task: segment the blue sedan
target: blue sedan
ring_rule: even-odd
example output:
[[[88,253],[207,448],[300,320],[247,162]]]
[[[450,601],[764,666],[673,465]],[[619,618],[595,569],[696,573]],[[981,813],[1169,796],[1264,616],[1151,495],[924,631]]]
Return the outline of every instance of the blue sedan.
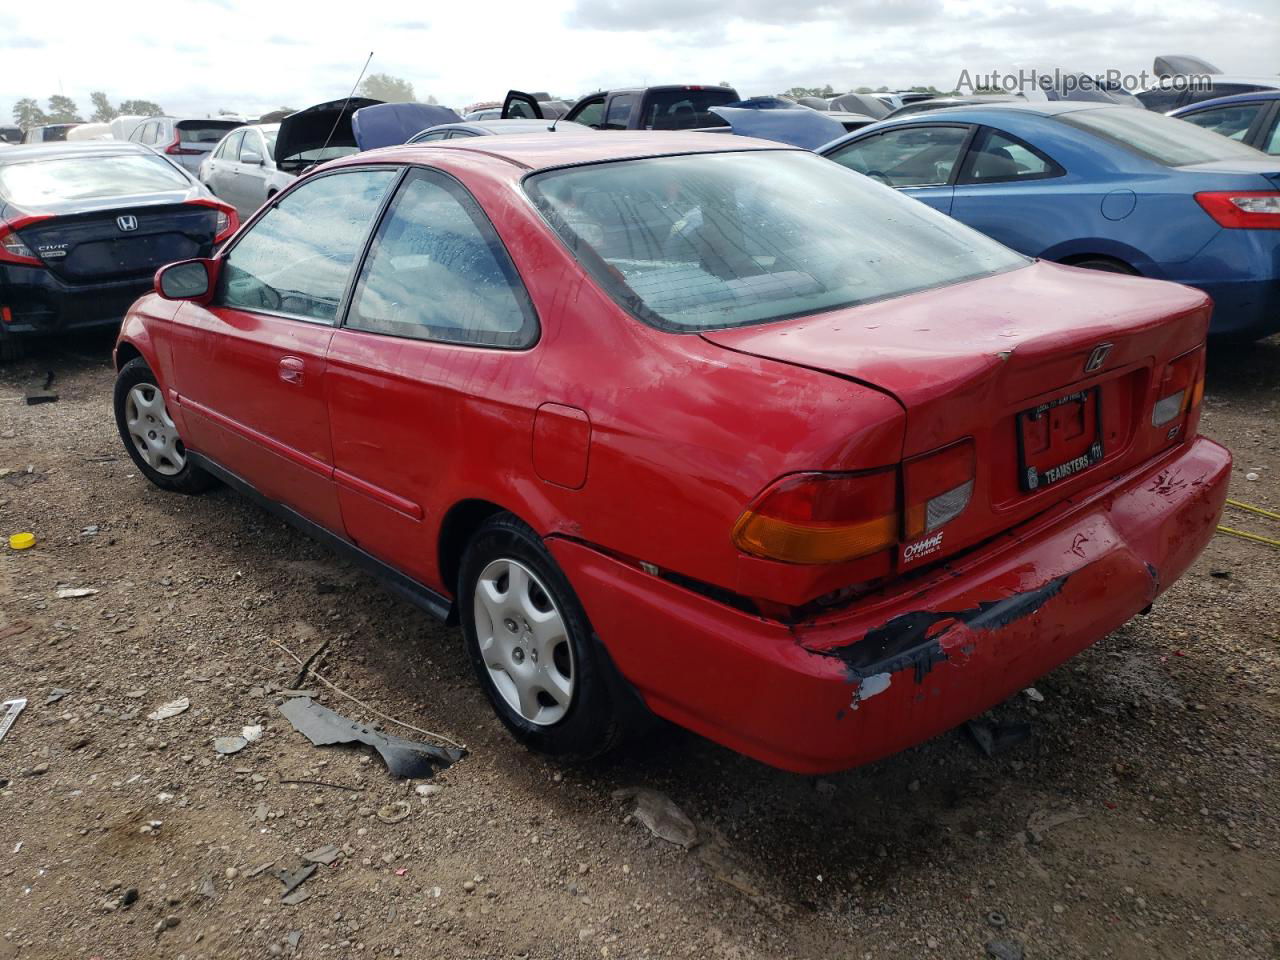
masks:
[[[1280,156],[1280,90],[1263,90],[1205,101],[1171,111],[1169,115],[1254,147],[1272,156]]]
[[[1210,293],[1216,304],[1210,332],[1238,339],[1263,337],[1280,329],[1280,159],[1187,123],[1131,107],[1071,102],[970,105],[883,121],[819,148],[821,155],[898,189],[1028,255],[1074,265],[1186,283]]]

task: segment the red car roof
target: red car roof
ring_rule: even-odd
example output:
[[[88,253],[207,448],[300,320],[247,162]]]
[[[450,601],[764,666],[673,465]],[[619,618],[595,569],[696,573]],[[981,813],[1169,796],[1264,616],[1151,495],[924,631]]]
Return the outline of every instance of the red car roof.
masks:
[[[798,149],[779,143],[725,134],[684,131],[612,131],[603,133],[556,133],[488,136],[391,147],[359,154],[357,162],[394,157],[398,160],[428,162],[439,157],[439,150],[477,152],[504,159],[527,170],[536,170],[572,164],[655,156],[750,150]]]

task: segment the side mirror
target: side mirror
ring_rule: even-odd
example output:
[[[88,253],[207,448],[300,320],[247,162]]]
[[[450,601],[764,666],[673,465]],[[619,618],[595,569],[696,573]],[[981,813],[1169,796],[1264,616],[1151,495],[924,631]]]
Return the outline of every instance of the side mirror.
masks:
[[[263,157],[255,151],[251,150],[243,150],[240,155],[240,162],[251,165],[258,166],[263,165]]]
[[[159,269],[156,274],[154,284],[156,292],[165,299],[176,301],[206,302],[212,295],[218,265],[218,261],[210,259],[195,259],[169,264]]]

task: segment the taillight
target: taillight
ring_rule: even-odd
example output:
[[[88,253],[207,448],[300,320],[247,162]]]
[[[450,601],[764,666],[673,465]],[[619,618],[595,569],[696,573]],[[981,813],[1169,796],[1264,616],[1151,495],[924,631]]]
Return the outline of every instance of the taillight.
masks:
[[[1210,216],[1221,226],[1229,228],[1264,229],[1280,229],[1280,191],[1215,191],[1195,193],[1195,199]]]
[[[974,488],[976,459],[974,441],[966,439],[904,462],[904,536],[910,541],[936,530],[960,515],[969,504]]]
[[[897,508],[897,468],[862,473],[802,473],[785,476],[766,488],[741,515],[733,529],[733,541],[740,550],[760,557],[800,564],[838,563],[864,557],[895,545],[900,523]]]
[[[1166,367],[1157,394],[1157,399],[1153,407],[1151,420],[1153,427],[1162,427],[1199,406],[1203,395],[1205,372],[1203,360],[1205,349],[1201,347],[1172,360]]]
[[[181,144],[180,134],[175,132],[175,140],[165,148],[164,153],[168,155],[190,156],[201,155],[203,151],[195,149],[183,148]]]
[[[12,324],[13,320],[12,311],[9,306],[0,306],[0,322],[6,325]]]
[[[232,235],[239,227],[238,215],[234,207],[214,199],[199,198],[188,202],[193,205],[207,207],[216,211],[214,244],[219,244]]]
[[[15,222],[0,221],[0,262],[28,265],[44,266],[43,262],[38,258],[17,234],[17,230],[45,217],[24,217]]]

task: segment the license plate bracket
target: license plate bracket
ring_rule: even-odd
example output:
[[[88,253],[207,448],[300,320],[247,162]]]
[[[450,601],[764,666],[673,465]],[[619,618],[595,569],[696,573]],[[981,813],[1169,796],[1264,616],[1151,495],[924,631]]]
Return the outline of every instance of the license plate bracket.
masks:
[[[1078,475],[1104,458],[1101,400],[1101,386],[1096,386],[1057,398],[1017,414],[1016,421],[1019,461],[1019,482],[1023,493],[1030,493]]]

